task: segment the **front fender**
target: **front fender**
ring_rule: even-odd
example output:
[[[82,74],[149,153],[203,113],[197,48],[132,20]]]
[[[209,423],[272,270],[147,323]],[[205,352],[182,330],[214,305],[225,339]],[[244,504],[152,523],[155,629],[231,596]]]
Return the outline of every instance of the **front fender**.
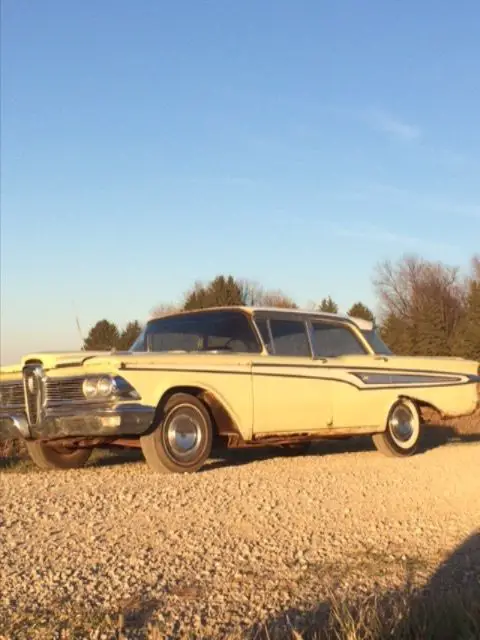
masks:
[[[208,372],[199,374],[186,371],[137,371],[125,369],[120,372],[140,394],[142,399],[142,403],[158,406],[162,399],[174,389],[194,388],[207,393],[214,397],[227,413],[239,434],[245,440],[251,440],[253,430],[253,403],[252,380],[249,370],[239,371],[238,367],[231,373],[224,373]]]

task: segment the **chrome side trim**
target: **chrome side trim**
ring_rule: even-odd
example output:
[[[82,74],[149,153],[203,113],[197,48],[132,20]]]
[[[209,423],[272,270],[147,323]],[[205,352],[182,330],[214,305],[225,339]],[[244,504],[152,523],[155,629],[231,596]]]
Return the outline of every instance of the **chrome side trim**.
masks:
[[[464,377],[457,375],[448,376],[442,375],[403,374],[387,373],[361,372],[350,371],[349,373],[360,380],[366,385],[416,385],[429,384],[450,383],[452,384],[464,382]]]

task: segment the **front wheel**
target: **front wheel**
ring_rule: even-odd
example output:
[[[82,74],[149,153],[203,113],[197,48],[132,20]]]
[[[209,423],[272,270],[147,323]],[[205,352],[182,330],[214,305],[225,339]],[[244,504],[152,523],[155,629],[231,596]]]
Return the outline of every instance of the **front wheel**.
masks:
[[[386,430],[380,433],[374,434],[372,438],[376,448],[385,455],[389,456],[404,457],[413,455],[417,450],[419,442],[421,421],[419,412],[416,406],[412,401],[405,399],[401,399],[394,404],[391,409],[388,416]]]
[[[170,397],[164,408],[162,420],[152,432],[140,438],[141,448],[148,465],[154,471],[162,473],[181,473],[198,471],[209,457],[212,448],[213,432],[212,422],[208,411],[204,404],[192,394],[179,393]]]
[[[56,446],[54,442],[49,443],[31,440],[26,440],[25,443],[28,453],[35,465],[44,470],[57,469],[67,469],[80,468],[84,466],[92,453],[92,449],[84,448],[71,448]]]

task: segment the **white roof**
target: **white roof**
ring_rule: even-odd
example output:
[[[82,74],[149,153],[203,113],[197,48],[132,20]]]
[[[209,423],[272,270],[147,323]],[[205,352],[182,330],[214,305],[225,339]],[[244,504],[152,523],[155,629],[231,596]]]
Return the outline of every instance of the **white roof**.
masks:
[[[332,313],[319,310],[313,310],[282,307],[260,306],[235,305],[229,306],[214,307],[191,310],[181,310],[167,313],[159,318],[164,317],[200,313],[209,311],[232,310],[243,310],[250,313],[260,312],[271,313],[284,313],[289,315],[296,314],[305,316],[308,315],[316,318],[333,319],[354,323],[360,330],[371,330],[374,326],[372,322],[364,319],[350,316],[346,314]]]
[[[357,325],[361,330],[369,330],[373,328],[373,322],[361,318],[353,317],[346,314],[326,312],[319,310],[295,309],[288,308],[255,306],[253,307],[244,307],[254,312],[265,312],[269,313],[276,312],[284,312],[290,314],[310,315],[327,319],[334,319],[346,321],[350,321]]]

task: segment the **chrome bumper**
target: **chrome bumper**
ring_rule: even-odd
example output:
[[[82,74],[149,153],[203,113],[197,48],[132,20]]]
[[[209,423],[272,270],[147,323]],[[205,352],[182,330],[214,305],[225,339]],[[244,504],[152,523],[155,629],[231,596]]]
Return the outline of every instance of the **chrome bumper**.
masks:
[[[22,438],[39,439],[49,439],[74,436],[79,437],[110,436],[127,436],[140,435],[148,430],[154,418],[155,412],[155,407],[148,406],[132,403],[126,403],[107,407],[63,407],[59,409],[48,409],[38,424],[28,425],[26,417],[21,418],[17,416],[0,417],[0,439]]]
[[[31,437],[28,422],[25,415],[20,414],[16,415],[9,415],[2,413],[0,416],[0,441]]]

